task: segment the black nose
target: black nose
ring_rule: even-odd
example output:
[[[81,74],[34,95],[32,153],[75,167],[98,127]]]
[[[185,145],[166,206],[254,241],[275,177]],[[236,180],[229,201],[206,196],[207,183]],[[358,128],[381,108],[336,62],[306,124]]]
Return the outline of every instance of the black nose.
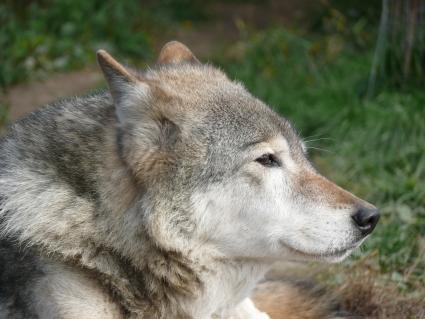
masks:
[[[374,208],[370,208],[362,207],[353,215],[352,214],[352,219],[353,219],[357,227],[359,228],[363,235],[366,235],[372,232],[379,220],[380,216],[378,209]]]

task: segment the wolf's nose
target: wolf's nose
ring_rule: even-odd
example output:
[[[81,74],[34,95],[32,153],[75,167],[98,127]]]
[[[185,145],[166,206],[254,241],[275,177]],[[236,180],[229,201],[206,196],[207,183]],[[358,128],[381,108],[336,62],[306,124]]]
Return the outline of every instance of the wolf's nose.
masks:
[[[372,232],[379,220],[380,216],[379,212],[377,208],[371,208],[361,207],[361,208],[357,210],[357,211],[352,217],[357,227],[359,228],[363,235],[366,235]]]

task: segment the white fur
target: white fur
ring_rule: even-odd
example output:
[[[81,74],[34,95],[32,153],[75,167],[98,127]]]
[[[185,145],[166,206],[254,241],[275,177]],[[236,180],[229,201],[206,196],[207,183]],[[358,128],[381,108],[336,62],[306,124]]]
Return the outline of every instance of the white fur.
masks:
[[[6,213],[7,217],[5,225],[1,230],[0,236],[6,236],[10,234],[18,234],[21,242],[29,244],[42,244],[48,246],[54,251],[57,243],[49,237],[56,235],[62,235],[67,232],[70,226],[78,227],[80,231],[73,234],[68,234],[62,237],[67,239],[65,246],[69,243],[69,247],[73,247],[81,240],[82,234],[90,235],[93,229],[90,219],[90,212],[93,211],[93,204],[82,198],[74,195],[73,191],[69,186],[64,183],[57,182],[53,183],[50,179],[33,172],[24,168],[16,168],[13,173],[0,179],[0,193],[11,199],[6,201],[0,209],[0,216]],[[60,215],[56,212],[63,212]]]
[[[45,319],[53,319],[57,318],[68,319],[79,319],[83,318],[98,319],[120,319],[124,318],[117,304],[111,300],[109,296],[98,286],[96,282],[84,275],[73,270],[58,265],[50,264],[44,268],[46,274],[35,285],[34,290],[35,308],[39,317]]]
[[[255,306],[251,299],[247,298],[239,304],[236,308],[233,313],[228,319],[270,319],[270,317],[265,313],[258,310]]]
[[[217,273],[208,278],[204,278],[206,288],[203,295],[195,305],[190,305],[190,311],[195,310],[192,314],[193,318],[198,318],[207,319],[214,315],[219,318],[227,318],[242,301],[249,296],[252,291],[259,280],[270,267],[263,264],[251,263],[246,262],[238,264],[230,264],[226,262],[221,265],[217,263]]]

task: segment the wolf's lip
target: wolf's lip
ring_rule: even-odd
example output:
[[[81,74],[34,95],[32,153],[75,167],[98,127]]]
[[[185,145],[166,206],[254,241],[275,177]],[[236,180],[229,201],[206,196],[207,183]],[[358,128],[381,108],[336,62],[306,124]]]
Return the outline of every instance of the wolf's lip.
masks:
[[[304,257],[315,258],[336,258],[341,257],[349,251],[357,247],[356,245],[352,246],[346,248],[328,252],[320,253],[311,253],[303,251],[281,242],[281,244],[293,253]]]

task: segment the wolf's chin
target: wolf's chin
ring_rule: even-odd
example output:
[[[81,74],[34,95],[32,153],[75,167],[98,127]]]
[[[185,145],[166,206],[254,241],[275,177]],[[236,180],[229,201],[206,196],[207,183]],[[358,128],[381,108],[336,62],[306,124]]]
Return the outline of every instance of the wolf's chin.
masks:
[[[341,262],[348,257],[352,253],[355,248],[350,248],[352,249],[348,249],[343,252],[336,254],[333,256],[327,256],[322,259],[324,261],[330,263],[337,263]]]
[[[285,247],[288,251],[296,257],[301,259],[306,260],[322,261],[332,263],[338,263],[342,261],[350,255],[360,244],[349,247],[342,249],[333,251],[317,252],[311,253],[313,252],[307,252],[297,248],[291,246],[282,242],[281,241],[281,245]]]

